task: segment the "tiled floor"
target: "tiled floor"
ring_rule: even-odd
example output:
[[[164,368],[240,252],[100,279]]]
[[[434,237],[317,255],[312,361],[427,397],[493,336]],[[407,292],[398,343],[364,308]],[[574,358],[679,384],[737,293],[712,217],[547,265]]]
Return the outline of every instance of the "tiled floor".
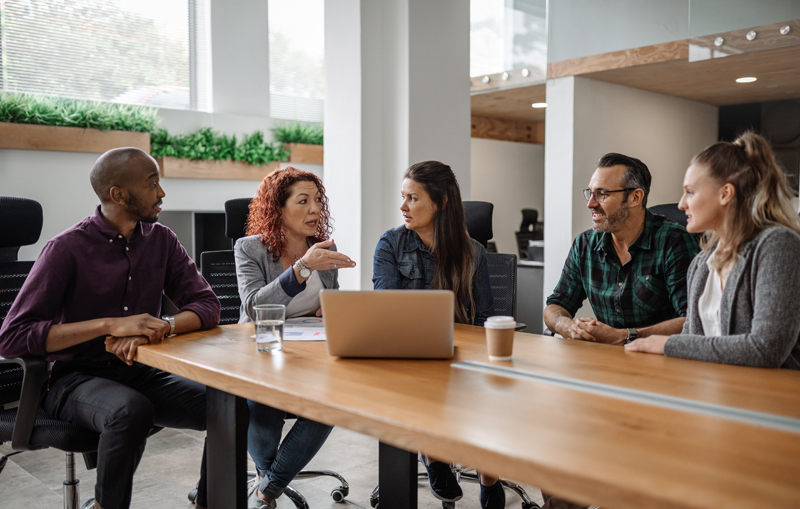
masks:
[[[133,509],[193,509],[194,505],[188,502],[187,494],[197,481],[204,433],[166,429],[150,438],[134,480]],[[370,508],[369,497],[377,482],[377,455],[378,445],[375,439],[336,427],[325,445],[308,467],[312,468],[336,470],[345,477],[350,485],[350,493],[345,503],[333,503],[329,492],[339,484],[334,478],[299,479],[292,484],[304,495],[312,509]],[[0,498],[2,507],[23,507],[27,509],[56,509],[62,507],[62,484],[65,468],[64,453],[51,449],[27,452],[11,457],[0,476]],[[81,481],[81,501],[94,497],[95,470],[87,471],[79,454],[76,459],[78,477]],[[460,509],[479,509],[477,484],[463,483],[465,497],[455,505]],[[427,484],[420,483],[419,508],[438,509],[442,506],[431,494]],[[520,498],[507,491],[507,508],[520,508]],[[535,502],[542,503],[538,489],[528,488],[528,494]],[[291,509],[295,506],[283,496],[278,503],[279,509]],[[12,452],[8,444],[0,446],[0,454]]]

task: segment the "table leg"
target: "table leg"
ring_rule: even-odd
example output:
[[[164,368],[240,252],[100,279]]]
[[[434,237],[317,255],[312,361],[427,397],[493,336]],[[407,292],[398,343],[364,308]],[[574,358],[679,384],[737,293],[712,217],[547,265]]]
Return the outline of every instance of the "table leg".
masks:
[[[416,509],[418,499],[417,462],[417,452],[413,453],[379,442],[379,465],[380,509]]]
[[[209,509],[247,509],[247,499],[246,479],[247,473],[247,454],[246,447],[247,441],[248,411],[246,400],[228,393],[208,387],[207,392],[207,468]]]

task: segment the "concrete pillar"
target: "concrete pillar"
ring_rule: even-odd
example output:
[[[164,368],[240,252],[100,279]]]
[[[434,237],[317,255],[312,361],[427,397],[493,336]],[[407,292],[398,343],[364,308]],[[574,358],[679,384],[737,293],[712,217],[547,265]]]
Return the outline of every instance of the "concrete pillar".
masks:
[[[325,112],[325,183],[335,224],[334,238],[340,250],[354,258],[360,266],[339,272],[342,288],[371,289],[373,249],[384,230],[401,224],[399,191],[403,171],[413,163],[433,159],[449,164],[456,173],[464,198],[469,199],[470,167],[469,30],[469,3],[458,0],[429,1],[425,0],[327,0],[325,11],[325,71],[326,89]]]

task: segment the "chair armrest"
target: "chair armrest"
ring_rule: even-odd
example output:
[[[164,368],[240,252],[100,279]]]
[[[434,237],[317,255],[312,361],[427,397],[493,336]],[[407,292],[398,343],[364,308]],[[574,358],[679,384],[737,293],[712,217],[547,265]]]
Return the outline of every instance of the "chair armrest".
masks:
[[[524,323],[520,322],[516,322],[515,331],[524,331],[527,327],[528,326]]]
[[[40,401],[42,386],[47,375],[47,363],[43,358],[29,357],[22,357],[9,359],[0,358],[0,364],[19,364],[23,369],[23,378],[18,407],[12,437],[12,450],[29,450],[31,437]]]

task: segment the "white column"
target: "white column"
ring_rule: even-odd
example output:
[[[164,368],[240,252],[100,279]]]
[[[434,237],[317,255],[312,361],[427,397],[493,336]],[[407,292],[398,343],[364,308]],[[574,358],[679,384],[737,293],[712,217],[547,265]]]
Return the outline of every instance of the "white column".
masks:
[[[413,163],[430,159],[439,160],[451,166],[458,177],[464,198],[469,199],[470,172],[469,37],[469,3],[458,0],[429,1],[425,0],[327,0],[325,12],[325,71],[326,89],[325,112],[325,183],[336,230],[334,234],[339,249],[354,258],[359,265],[356,269],[340,271],[340,283],[344,289],[372,288],[372,259],[376,243],[384,231],[401,223],[399,192],[403,171]]]

